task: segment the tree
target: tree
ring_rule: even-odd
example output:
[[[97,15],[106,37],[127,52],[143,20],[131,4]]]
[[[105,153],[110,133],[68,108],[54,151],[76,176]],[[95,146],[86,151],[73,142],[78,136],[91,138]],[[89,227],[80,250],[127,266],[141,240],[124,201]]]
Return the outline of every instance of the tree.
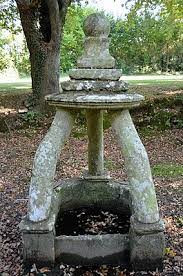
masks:
[[[143,8],[144,9],[155,9],[158,7],[160,11],[160,13],[165,13],[171,15],[171,18],[175,20],[180,20],[181,22],[183,15],[183,9],[182,0],[127,0],[126,3],[127,4],[130,2],[132,4],[131,9],[131,14],[129,15],[133,15],[137,13],[137,11],[138,11]]]
[[[66,13],[72,0],[16,0],[17,5],[20,16],[22,26],[25,36],[30,55],[31,68],[32,86],[33,93],[32,104],[40,109],[44,108],[43,101],[44,103],[44,97],[46,94],[57,93],[59,92],[59,80],[60,58],[60,43],[62,36],[62,32],[65,20]]]
[[[183,30],[183,22],[179,19],[178,12],[172,11],[168,2],[164,0],[160,1],[156,0],[138,0],[134,1],[130,11],[125,19],[118,19],[117,22],[112,22],[112,36],[111,51],[117,60],[118,67],[122,68],[125,73],[139,72],[139,71],[143,72],[158,71],[181,71],[183,67],[183,51],[181,46],[183,42],[183,38],[182,34]],[[170,0],[170,3],[178,4],[181,1],[176,1]],[[180,6],[179,12],[182,10]]]

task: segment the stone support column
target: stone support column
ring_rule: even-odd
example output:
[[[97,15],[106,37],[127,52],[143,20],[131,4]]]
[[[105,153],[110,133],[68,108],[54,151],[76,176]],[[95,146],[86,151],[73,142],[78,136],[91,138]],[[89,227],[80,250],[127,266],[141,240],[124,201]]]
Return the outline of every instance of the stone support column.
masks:
[[[88,171],[89,175],[94,176],[100,176],[104,174],[104,162],[103,157],[104,153],[103,136],[103,111],[101,110],[89,110],[85,112],[87,117],[88,139],[89,141],[88,144]]]
[[[135,219],[142,223],[154,223],[159,221],[159,214],[155,191],[153,182],[148,158],[147,153],[140,139],[133,123],[130,115],[128,110],[123,110],[123,111],[116,113],[113,118],[112,126],[117,136],[120,146],[121,144],[123,155],[124,155],[127,172],[130,184],[130,190],[132,198],[132,211]]]
[[[56,169],[56,165],[60,152],[61,148],[63,147],[65,142],[68,138],[70,134],[73,124],[73,117],[69,111],[61,110],[57,110],[54,120],[47,134],[39,146],[36,153],[33,164],[32,175],[29,193],[29,199],[28,218],[30,221],[37,222],[42,221],[48,218],[51,206],[52,197],[53,191],[53,183]]]

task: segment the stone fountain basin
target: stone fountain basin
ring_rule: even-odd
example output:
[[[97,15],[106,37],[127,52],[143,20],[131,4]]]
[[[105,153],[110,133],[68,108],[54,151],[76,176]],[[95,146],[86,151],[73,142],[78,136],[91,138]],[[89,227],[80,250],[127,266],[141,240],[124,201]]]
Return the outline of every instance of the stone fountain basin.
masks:
[[[24,256],[32,262],[36,261],[36,257],[34,254],[34,248],[39,247],[39,252],[43,252],[39,256],[45,263],[55,259],[68,264],[76,264],[87,265],[102,264],[127,265],[129,261],[129,254],[130,250],[129,241],[129,234],[114,234],[92,235],[86,235],[70,236],[64,235],[56,236],[55,227],[58,213],[64,211],[77,209],[81,207],[96,207],[124,214],[131,214],[131,202],[129,190],[127,183],[114,181],[112,180],[97,182],[93,180],[79,179],[73,179],[69,180],[63,180],[57,183],[54,190],[52,209],[48,220],[37,223],[30,222],[26,217],[21,223],[20,227],[23,232],[23,238],[26,243],[30,244],[24,252]],[[45,251],[45,246],[49,248]],[[44,252],[47,252],[46,256]]]
[[[106,264],[126,265],[129,260],[129,236],[127,232],[126,234],[114,234],[92,235],[85,235],[71,236],[63,235],[55,237],[55,257],[65,263],[75,265],[79,263],[83,265]],[[100,207],[110,211],[110,210],[128,214],[130,213],[130,200],[128,187],[126,183],[119,183],[111,180],[102,182],[98,182],[82,179],[84,180],[63,181],[57,186],[55,190],[60,201],[59,206],[60,206],[59,210],[63,211],[71,209],[76,209],[80,207]]]
[[[77,108],[82,109],[80,108],[89,109],[113,109],[130,108],[135,107],[140,105],[140,104],[144,99],[143,95],[128,93],[115,94],[109,93],[104,93],[100,92],[100,94],[94,92],[90,94],[83,93],[79,92],[73,92],[75,91],[72,92],[49,95],[45,97],[46,101],[51,105],[52,105],[65,108]]]

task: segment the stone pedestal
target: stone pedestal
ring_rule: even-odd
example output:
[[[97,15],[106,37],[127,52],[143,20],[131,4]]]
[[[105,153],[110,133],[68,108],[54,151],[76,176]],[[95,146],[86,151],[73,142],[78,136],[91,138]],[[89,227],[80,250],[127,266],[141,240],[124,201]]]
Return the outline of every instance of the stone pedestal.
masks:
[[[130,237],[130,261],[132,266],[134,270],[138,271],[139,270],[156,270],[157,268],[161,270],[163,267],[163,261],[165,244],[164,231],[164,224],[162,220],[156,223],[149,224],[145,224],[141,223],[135,221],[133,215],[131,218],[131,225],[129,237]]]
[[[26,263],[37,263],[40,265],[53,265],[55,262],[55,235],[53,231],[49,232],[40,231],[40,232],[33,231],[33,232],[26,231],[22,233],[23,243],[23,257]]]

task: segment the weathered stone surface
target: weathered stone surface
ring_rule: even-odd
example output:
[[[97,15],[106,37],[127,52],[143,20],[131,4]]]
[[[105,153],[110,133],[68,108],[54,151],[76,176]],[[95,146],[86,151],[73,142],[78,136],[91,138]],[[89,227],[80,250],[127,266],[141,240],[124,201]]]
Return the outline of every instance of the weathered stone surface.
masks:
[[[94,91],[95,93],[98,92],[105,93],[103,92],[109,91],[112,93],[127,91],[128,87],[128,83],[127,83],[123,81],[96,81],[90,80],[92,81],[82,80],[83,81],[76,80],[72,80],[70,81],[65,81],[61,83],[62,89],[65,91],[85,91],[90,92]]]
[[[78,68],[114,68],[115,66],[115,59],[110,55],[109,50],[109,40],[108,36],[110,31],[110,25],[108,21],[103,15],[97,14],[91,14],[86,20],[84,25],[84,29],[86,36],[84,46],[84,52],[82,56],[78,60],[77,64]],[[90,25],[90,21],[91,23],[93,25]]]
[[[72,69],[69,71],[69,75],[71,79],[86,80],[109,80],[107,81],[114,80],[119,80],[121,76],[122,72],[120,69],[81,69],[77,68],[79,69]]]
[[[56,185],[55,191],[57,195],[57,198],[59,201],[60,210],[63,211],[82,207],[86,207],[93,206],[103,208],[107,210],[114,210],[121,213],[130,214],[131,197],[130,197],[128,185],[123,182],[121,183],[111,180],[108,182],[96,181],[96,182],[83,179],[72,179],[70,180],[63,180]]]
[[[55,241],[56,257],[60,259],[60,261],[65,262],[69,264],[82,264],[86,265],[99,264],[117,264],[115,265],[123,264],[129,261],[129,240],[128,235],[115,234],[111,235],[107,234],[105,235],[100,235],[92,236],[94,235],[74,236],[64,236],[56,237]]]
[[[47,134],[39,146],[35,155],[33,167],[32,171],[32,175],[29,193],[29,203],[28,216],[29,220],[36,222],[44,220],[48,218],[50,213],[53,193],[53,182],[55,174],[57,160],[60,153],[60,151],[68,137],[72,128],[73,123],[73,119],[71,113],[63,110],[59,110],[56,114],[52,125]]]
[[[100,68],[107,69],[114,68],[115,66],[115,59],[110,55],[109,50],[109,40],[108,38],[98,37],[99,38],[92,37],[88,37],[85,39],[84,48],[84,52],[82,56],[78,59],[77,63],[77,67],[80,68]]]
[[[88,110],[86,113],[87,122],[88,142],[88,170],[90,175],[96,176],[100,176],[104,175],[104,154],[103,133],[103,111],[99,110]]]
[[[88,170],[85,170],[82,175],[81,178],[87,180],[87,181],[102,182],[106,182],[104,181],[109,182],[111,179],[110,174],[105,168],[102,175],[91,175]]]
[[[89,68],[94,69],[92,68],[110,69],[115,68],[115,60],[111,57],[107,57],[109,58],[100,55],[97,59],[96,56],[98,55],[97,51],[95,51],[94,54],[95,57],[86,57],[80,58],[77,62],[78,69],[79,68]]]
[[[130,238],[130,259],[132,266],[134,270],[151,270],[162,269],[164,253],[165,243],[164,233],[163,232],[165,227],[162,219],[155,223],[141,223],[135,220],[134,216],[131,216]]]
[[[165,228],[165,225],[162,219],[155,223],[141,223],[135,220],[133,215],[132,217],[131,215],[131,229],[135,234],[140,235],[149,234],[153,234],[161,232],[164,232]]]
[[[112,126],[117,136],[120,146],[121,144],[122,149],[130,185],[130,189],[132,198],[132,212],[136,220],[143,223],[155,223],[159,221],[159,214],[155,191],[149,162],[148,158],[147,153],[139,137],[132,120],[128,110],[123,111],[115,114],[113,120]]]
[[[89,109],[117,109],[130,108],[136,106],[138,106],[144,99],[143,95],[128,93],[130,94],[113,94],[109,93],[101,94],[90,94],[75,92],[70,92],[66,94],[64,94],[64,93],[56,95],[50,95],[46,96],[46,99],[50,105],[54,105],[58,107],[62,107],[77,108],[82,109],[80,108]]]
[[[104,15],[97,13],[96,13],[89,15],[85,20],[83,25],[83,29],[86,36],[92,36],[96,37],[101,36],[108,37],[108,36],[110,32],[110,25],[109,21]]]
[[[26,263],[32,264],[36,263],[37,264],[46,264],[44,265],[53,264],[55,261],[55,252],[54,237],[54,233],[52,232],[44,233],[46,232],[40,233],[23,232],[23,258]]]
[[[140,235],[136,235],[132,230],[130,233],[130,261],[132,266],[134,270],[138,271],[139,270],[147,271],[151,270],[162,269],[163,265],[163,261],[165,244],[165,240],[164,235],[162,232],[153,234]]]
[[[41,233],[54,232],[56,219],[57,215],[59,211],[59,206],[60,202],[55,192],[53,192],[52,199],[52,203],[51,208],[48,219],[42,221],[34,222],[30,221],[28,218],[28,216],[24,217],[22,221],[20,222],[19,227],[21,231],[21,232],[36,233]]]
[[[56,222],[55,220],[59,211],[59,210],[63,211],[81,207],[97,206],[109,210],[113,209],[117,212],[129,214],[130,212],[130,199],[128,186],[124,183],[120,183],[113,181],[107,182],[97,182],[80,179],[73,180],[67,180],[63,181],[59,184],[57,183],[54,190],[53,203],[49,218],[48,220],[37,222],[33,222],[27,219],[23,220],[20,226],[23,235],[24,251],[24,262],[40,264],[53,263],[56,257],[62,257],[62,260],[66,260],[68,256],[71,257],[68,261],[70,262],[74,260],[79,263],[100,263],[100,261],[104,263],[109,262],[116,263],[120,263],[120,257],[124,258],[127,249],[129,254],[129,244],[128,237],[118,236],[114,237],[110,235],[110,241],[107,241],[106,236],[102,238],[98,236],[91,238],[87,236],[74,237],[73,242],[71,237],[62,236],[57,238],[55,235],[54,227]],[[80,252],[81,246],[80,247],[80,241],[83,249],[87,245],[86,249],[91,256],[91,258],[80,256],[73,253],[73,247]],[[93,243],[93,247],[90,252],[88,245]],[[101,255],[103,251],[106,252],[106,256]],[[95,251],[99,253],[99,255],[94,256]],[[75,245],[78,241],[79,248]],[[116,245],[117,241],[119,242],[117,248]],[[100,247],[99,251],[95,249]],[[111,251],[112,254],[107,254]],[[67,249],[65,253],[65,248]]]

